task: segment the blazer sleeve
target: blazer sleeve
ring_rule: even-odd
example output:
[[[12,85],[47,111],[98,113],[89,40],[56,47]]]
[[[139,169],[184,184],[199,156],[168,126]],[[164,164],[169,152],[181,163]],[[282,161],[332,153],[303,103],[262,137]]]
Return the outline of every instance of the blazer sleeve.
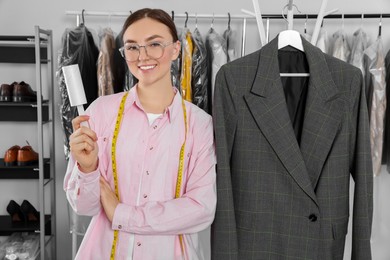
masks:
[[[212,259],[237,259],[238,253],[238,249],[236,225],[234,207],[231,173],[230,163],[237,122],[236,111],[233,100],[233,87],[227,84],[233,84],[229,74],[225,70],[227,66],[223,66],[219,71],[216,77],[215,89],[213,107],[214,108],[213,115],[216,145],[217,163],[217,206],[215,219],[211,231],[211,249]]]
[[[352,260],[368,260],[372,259],[370,242],[372,222],[373,206],[373,172],[371,155],[369,129],[369,123],[367,106],[362,75],[359,71],[354,78],[351,87],[351,95],[352,99],[351,113],[353,126],[351,128],[355,130],[352,132],[351,149],[353,156],[351,163],[351,174],[355,183],[354,195],[353,216],[352,255]]]

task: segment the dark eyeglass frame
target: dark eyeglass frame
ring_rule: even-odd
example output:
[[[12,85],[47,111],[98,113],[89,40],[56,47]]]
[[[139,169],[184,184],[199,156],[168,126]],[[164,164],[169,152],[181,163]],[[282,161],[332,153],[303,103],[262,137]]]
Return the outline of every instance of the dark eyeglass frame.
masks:
[[[152,42],[144,45],[132,44],[131,45],[132,47],[136,47],[138,52],[138,56],[134,60],[130,60],[126,59],[125,50],[126,45],[119,48],[119,53],[120,51],[121,55],[126,61],[133,62],[139,59],[140,52],[141,48],[144,48],[147,56],[154,59],[158,59],[162,57],[164,55],[165,49],[168,46],[176,42],[169,42],[165,43],[157,42]],[[154,57],[149,55],[147,50],[149,46],[156,45],[156,44],[160,45],[162,48],[162,53],[160,57]]]

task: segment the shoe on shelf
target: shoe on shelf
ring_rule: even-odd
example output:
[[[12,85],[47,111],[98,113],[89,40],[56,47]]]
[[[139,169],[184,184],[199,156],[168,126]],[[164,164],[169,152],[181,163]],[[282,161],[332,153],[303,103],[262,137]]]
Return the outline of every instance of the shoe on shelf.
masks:
[[[0,88],[0,102],[11,102],[12,100],[13,93],[14,87],[17,83],[18,82],[14,82],[10,84],[2,84]]]
[[[32,147],[29,145],[25,146],[24,146],[19,149],[17,155],[17,165],[20,166],[25,166],[34,164],[38,162],[39,157],[38,153],[34,151]]]
[[[14,85],[13,92],[13,102],[36,102],[37,100],[37,98],[36,91],[33,91],[30,85],[23,81],[19,83]]]
[[[10,214],[12,222],[25,222],[26,220],[25,216],[21,209],[21,206],[13,200],[11,200],[6,208],[8,213]]]
[[[17,158],[18,152],[20,148],[20,146],[16,145],[14,145],[5,152],[4,158],[4,162],[5,166],[15,166],[17,163]]]
[[[20,207],[25,217],[28,222],[34,222],[39,221],[39,213],[29,201],[25,200],[24,199]]]

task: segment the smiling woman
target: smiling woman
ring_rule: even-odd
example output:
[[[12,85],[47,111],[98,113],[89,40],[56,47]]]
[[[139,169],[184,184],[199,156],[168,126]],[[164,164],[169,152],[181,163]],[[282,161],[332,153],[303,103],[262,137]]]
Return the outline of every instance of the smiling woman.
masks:
[[[172,86],[170,69],[172,61],[176,60],[179,55],[180,47],[175,26],[169,15],[160,9],[141,9],[128,17],[122,29],[124,46],[121,53],[133,75],[138,79],[138,83],[128,92],[99,97],[86,109],[87,116],[79,116],[73,120],[73,133],[70,138],[72,157],[69,162],[64,184],[68,200],[75,211],[79,214],[94,216],[75,259],[209,259],[201,246],[199,232],[209,227],[214,218],[216,204],[215,181],[215,169],[216,161],[211,117],[195,105],[184,100],[177,89]],[[90,129],[79,125],[84,121],[89,121]]]

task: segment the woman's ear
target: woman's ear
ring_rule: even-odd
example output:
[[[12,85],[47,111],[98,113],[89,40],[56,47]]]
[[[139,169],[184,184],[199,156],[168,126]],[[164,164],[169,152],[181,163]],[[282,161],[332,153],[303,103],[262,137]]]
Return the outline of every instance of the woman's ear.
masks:
[[[173,43],[172,56],[172,60],[176,60],[179,56],[181,49],[181,45],[180,41],[177,41]]]

